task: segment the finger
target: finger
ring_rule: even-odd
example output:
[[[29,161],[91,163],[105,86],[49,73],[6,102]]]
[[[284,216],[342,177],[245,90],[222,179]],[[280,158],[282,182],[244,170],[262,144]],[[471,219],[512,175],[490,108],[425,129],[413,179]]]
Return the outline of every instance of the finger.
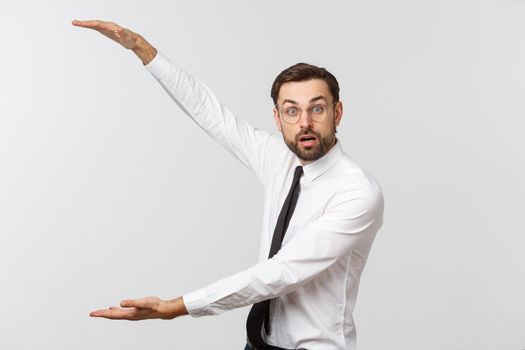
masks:
[[[120,26],[116,25],[117,26],[111,29],[114,34],[117,38],[124,38],[124,34],[125,34],[124,30]]]
[[[86,20],[78,21],[80,20],[75,20],[71,23],[76,26],[88,28],[97,30],[101,30],[105,29],[108,30],[115,29],[116,25],[115,23],[96,20]]]
[[[153,308],[155,304],[151,300],[151,298],[145,297],[147,298],[137,299],[134,300],[132,299],[123,300],[120,304],[121,307],[126,307],[147,308]]]
[[[91,312],[90,315],[92,317],[100,317],[110,319],[125,319],[130,320],[134,319],[137,315],[137,309],[133,308],[125,309],[114,308],[112,309],[103,309]]]
[[[92,27],[98,25],[98,21],[92,20],[73,20],[72,23],[73,25],[83,27]]]

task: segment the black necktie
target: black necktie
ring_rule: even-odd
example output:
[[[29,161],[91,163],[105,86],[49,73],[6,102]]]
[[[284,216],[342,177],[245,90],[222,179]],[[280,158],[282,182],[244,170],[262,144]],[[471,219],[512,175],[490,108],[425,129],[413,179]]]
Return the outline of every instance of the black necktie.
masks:
[[[299,185],[300,179],[303,173],[303,167],[297,166],[295,170],[294,176],[290,190],[286,198],[280,213],[278,219],[273,236],[269,256],[269,260],[279,251],[291,217],[296,205],[300,187]],[[261,333],[262,327],[264,322],[265,333],[269,334],[269,313],[270,299],[268,299],[253,305],[249,313],[246,323],[248,338],[253,347],[258,350],[266,349],[269,346],[263,341]]]

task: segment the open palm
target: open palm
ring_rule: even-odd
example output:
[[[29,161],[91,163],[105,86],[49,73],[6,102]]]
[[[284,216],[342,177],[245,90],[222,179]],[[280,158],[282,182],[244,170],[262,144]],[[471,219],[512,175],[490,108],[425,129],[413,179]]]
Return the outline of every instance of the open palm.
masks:
[[[135,320],[154,319],[173,319],[176,315],[172,309],[170,301],[164,301],[156,297],[147,297],[142,299],[130,300],[125,300],[120,303],[121,308],[112,306],[107,309],[103,309],[91,312],[89,316],[96,317],[100,317],[110,319]]]

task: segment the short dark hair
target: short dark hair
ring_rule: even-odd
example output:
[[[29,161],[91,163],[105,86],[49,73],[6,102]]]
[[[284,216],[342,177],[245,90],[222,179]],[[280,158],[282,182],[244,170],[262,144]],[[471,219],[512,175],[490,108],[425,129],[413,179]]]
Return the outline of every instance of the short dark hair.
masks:
[[[326,82],[333,98],[333,102],[339,101],[339,85],[335,76],[324,68],[305,63],[298,63],[291,66],[282,71],[276,78],[273,83],[271,89],[271,97],[275,105],[277,105],[277,101],[280,89],[283,84],[290,82],[299,82],[314,79],[320,79]]]

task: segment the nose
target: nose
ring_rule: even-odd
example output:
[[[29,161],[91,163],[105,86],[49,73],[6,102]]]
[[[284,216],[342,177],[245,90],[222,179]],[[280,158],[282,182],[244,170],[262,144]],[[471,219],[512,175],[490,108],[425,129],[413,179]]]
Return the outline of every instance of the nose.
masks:
[[[307,110],[303,110],[305,111],[302,111],[300,116],[299,123],[301,129],[309,129],[313,126],[313,122]]]

